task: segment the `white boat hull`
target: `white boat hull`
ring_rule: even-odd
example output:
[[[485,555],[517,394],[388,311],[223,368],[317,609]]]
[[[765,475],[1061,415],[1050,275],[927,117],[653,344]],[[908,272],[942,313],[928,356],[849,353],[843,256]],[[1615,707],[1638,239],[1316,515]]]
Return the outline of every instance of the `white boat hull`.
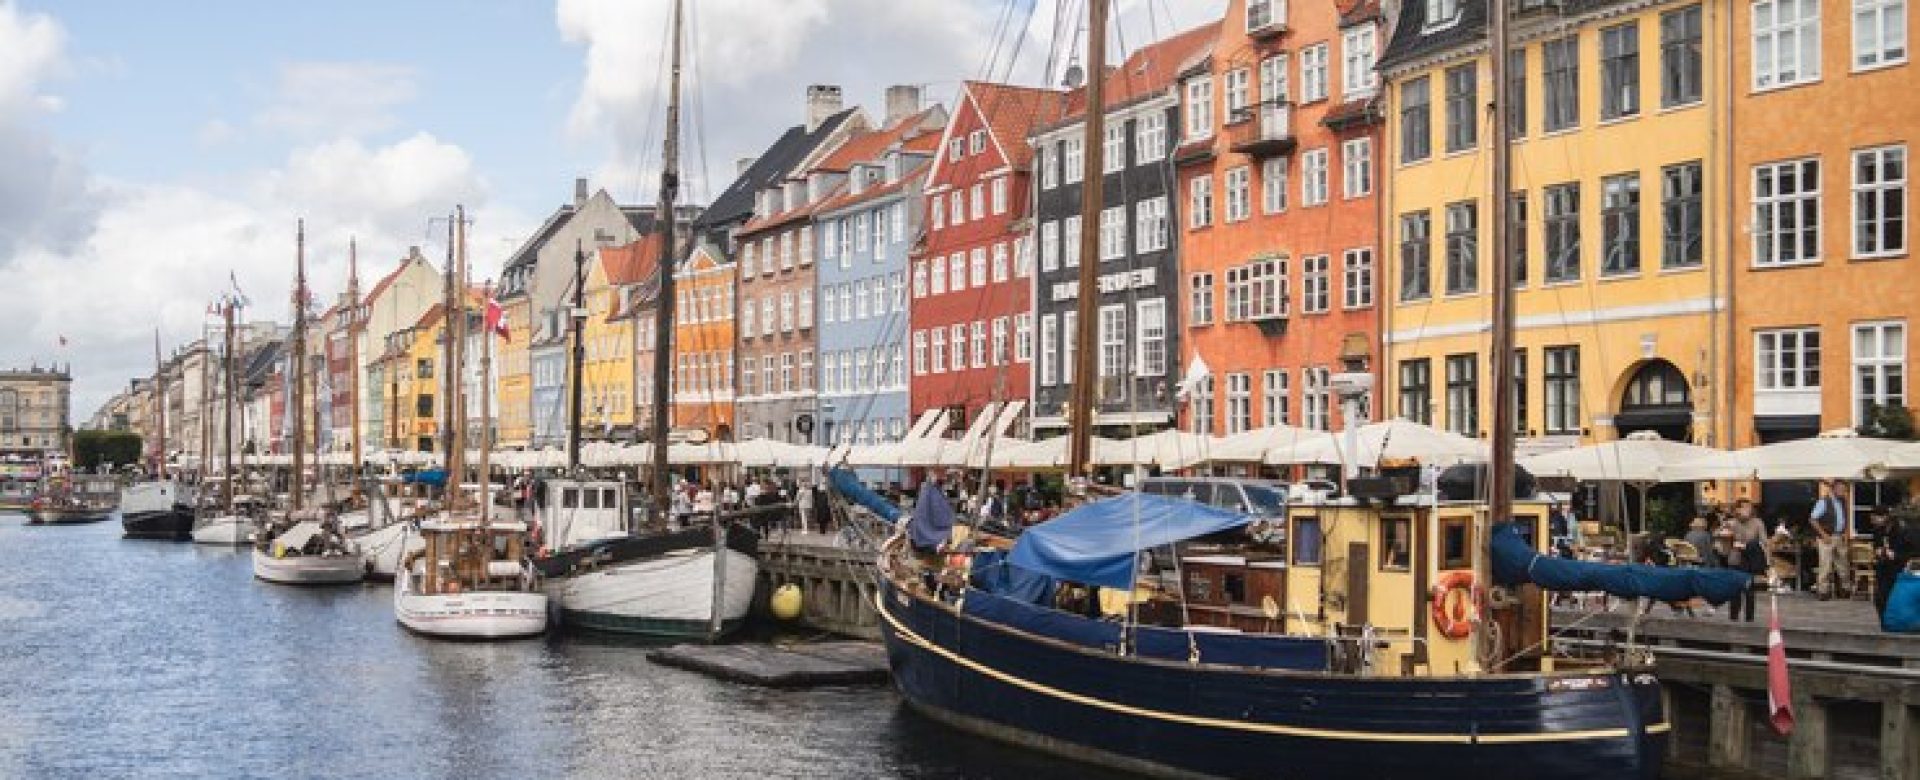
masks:
[[[364,564],[358,554],[308,555],[292,555],[277,558],[256,548],[252,558],[254,575],[261,580],[280,584],[303,585],[357,584],[364,575]]]
[[[709,548],[674,552],[657,558],[632,561],[549,581],[548,592],[553,596],[562,624],[596,630],[675,638],[702,638],[708,636],[713,607],[715,567],[714,552]],[[758,571],[757,562],[751,557],[728,548],[725,553],[724,589],[721,604],[724,634],[743,623],[751,607]]]
[[[197,544],[220,545],[239,545],[250,544],[253,540],[255,531],[253,519],[243,515],[223,515],[204,519],[193,528],[192,541]]]
[[[417,533],[408,533],[408,524],[404,522],[395,522],[354,537],[362,553],[368,575],[376,579],[387,580],[394,579],[404,558],[410,553],[424,550],[425,545],[424,538]]]
[[[548,597],[541,592],[479,591],[450,595],[430,595],[414,592],[409,585],[413,577],[403,577],[396,581],[394,608],[397,621],[407,629],[428,636],[463,639],[507,639],[539,636],[547,630]]]

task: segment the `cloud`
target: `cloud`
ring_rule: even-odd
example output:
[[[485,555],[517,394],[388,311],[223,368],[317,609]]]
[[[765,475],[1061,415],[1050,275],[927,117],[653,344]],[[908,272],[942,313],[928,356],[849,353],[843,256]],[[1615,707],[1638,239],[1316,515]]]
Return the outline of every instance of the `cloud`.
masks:
[[[239,132],[230,122],[216,118],[204,122],[196,133],[196,139],[201,148],[213,148],[225,145],[238,138]]]
[[[399,124],[394,110],[413,101],[418,94],[416,70],[407,66],[369,62],[293,62],[280,66],[272,102],[253,118],[258,126],[305,138],[345,136],[356,137],[389,130]]]
[[[10,2],[0,0],[0,172],[0,254],[0,267],[5,267],[20,247],[28,243],[68,245],[84,232],[94,212],[86,200],[85,171],[53,143],[39,124],[46,114],[59,110],[62,104],[57,96],[44,93],[42,83],[68,69],[64,48],[66,35],[55,19],[43,14],[26,14]]]

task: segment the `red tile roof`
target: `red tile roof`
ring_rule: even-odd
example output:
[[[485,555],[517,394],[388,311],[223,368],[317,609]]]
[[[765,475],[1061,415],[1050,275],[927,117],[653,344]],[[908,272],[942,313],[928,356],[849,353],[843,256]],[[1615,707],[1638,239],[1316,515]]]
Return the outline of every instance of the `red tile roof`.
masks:
[[[921,136],[932,136],[932,144],[937,145],[939,140],[939,130],[929,130],[921,128],[940,108],[935,105],[905,117],[886,127],[876,130],[851,135],[844,143],[815,168],[815,170],[846,171],[856,164],[876,161],[898,141],[918,141],[925,143]]]
[[[965,93],[982,117],[990,132],[1007,156],[1007,164],[1017,169],[1027,168],[1032,156],[1032,147],[1024,140],[1032,128],[1058,121],[1064,108],[1061,92],[1057,90],[968,80],[963,86]]]
[[[1210,54],[1222,24],[1217,20],[1182,32],[1137,50],[1117,68],[1110,68],[1106,74],[1104,100],[1108,108],[1118,107],[1142,97],[1168,89],[1175,83],[1180,73]],[[1070,120],[1083,114],[1086,109],[1086,89],[1082,87],[1065,94],[1063,120]]]
[[[620,286],[638,283],[655,275],[660,264],[660,257],[664,241],[660,234],[655,233],[644,236],[626,245],[614,247],[606,247],[599,250],[599,258],[609,285]]]
[[[417,329],[426,329],[437,325],[444,316],[445,306],[443,302],[436,302],[427,310],[422,315],[416,322],[413,327]]]

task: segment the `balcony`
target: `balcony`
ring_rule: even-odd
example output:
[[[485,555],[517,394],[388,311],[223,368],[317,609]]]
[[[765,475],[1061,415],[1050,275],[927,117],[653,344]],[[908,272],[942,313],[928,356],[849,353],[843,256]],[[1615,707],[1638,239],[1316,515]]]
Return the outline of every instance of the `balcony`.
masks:
[[[1246,30],[1249,37],[1255,40],[1268,40],[1279,36],[1287,31],[1287,0],[1248,0],[1246,12]]]
[[[1260,159],[1292,153],[1297,143],[1292,128],[1291,105],[1283,100],[1262,102],[1237,111],[1226,129],[1231,151]]]

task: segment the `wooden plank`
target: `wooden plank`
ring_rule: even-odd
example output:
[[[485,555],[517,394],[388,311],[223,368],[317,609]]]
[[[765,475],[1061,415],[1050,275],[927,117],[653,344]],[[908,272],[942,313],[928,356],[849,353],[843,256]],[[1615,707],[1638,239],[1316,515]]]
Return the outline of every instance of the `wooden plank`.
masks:
[[[755,644],[721,645],[678,645],[653,651],[648,654],[649,661],[734,682],[765,687],[792,688],[845,685],[882,684],[888,680],[889,670],[884,649],[879,644],[868,642],[837,641],[787,646]]]

